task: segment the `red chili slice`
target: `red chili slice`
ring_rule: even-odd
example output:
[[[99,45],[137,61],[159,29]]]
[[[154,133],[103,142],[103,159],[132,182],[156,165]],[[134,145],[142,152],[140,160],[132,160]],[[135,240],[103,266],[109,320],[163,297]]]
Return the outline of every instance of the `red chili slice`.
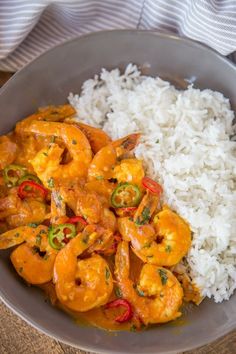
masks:
[[[159,195],[163,193],[163,189],[160,184],[159,184],[150,178],[148,177],[144,177],[142,180],[142,185],[152,193],[154,194],[158,194]]]
[[[130,216],[134,216],[132,215],[136,212],[137,208],[138,207],[124,207],[120,208],[116,208],[115,211],[116,215],[121,216],[119,217]]]
[[[66,222],[73,224],[79,223],[79,222],[84,225],[88,225],[87,221],[82,217],[80,216],[76,216],[69,218],[70,219]]]
[[[119,208],[118,210],[128,213],[129,212],[133,212],[137,210],[137,207],[128,207],[124,208]]]
[[[43,196],[41,197],[46,198],[48,193],[48,190],[42,186],[37,183],[33,181],[25,181],[21,183],[18,188],[18,194],[21,199],[23,199],[27,197],[37,197],[37,192],[38,192]]]
[[[131,305],[127,300],[123,299],[117,299],[115,300],[110,302],[106,304],[105,308],[107,309],[112,308],[123,307],[125,308],[125,312],[119,316],[115,318],[115,321],[119,323],[122,323],[127,321],[131,319],[133,315],[133,313]]]

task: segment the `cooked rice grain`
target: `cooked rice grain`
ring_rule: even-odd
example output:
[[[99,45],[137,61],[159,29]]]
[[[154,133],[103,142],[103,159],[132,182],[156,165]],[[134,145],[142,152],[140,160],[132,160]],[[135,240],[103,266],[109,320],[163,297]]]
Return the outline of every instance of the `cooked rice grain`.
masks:
[[[187,257],[191,275],[195,282],[201,289],[203,296],[213,297],[216,302],[228,299],[236,287],[236,210],[235,173],[236,169],[235,142],[231,141],[229,136],[233,134],[233,125],[234,113],[230,108],[229,100],[220,93],[206,89],[201,91],[190,86],[184,91],[178,90],[168,82],[155,78],[142,76],[135,65],[129,64],[122,76],[118,68],[109,72],[103,69],[100,75],[86,81],[83,85],[81,95],[69,94],[69,101],[77,111],[78,119],[85,122],[102,128],[114,139],[139,131],[143,134],[142,140],[135,151],[137,158],[143,159],[149,175],[164,186],[164,201],[190,223],[193,234],[192,246]]]

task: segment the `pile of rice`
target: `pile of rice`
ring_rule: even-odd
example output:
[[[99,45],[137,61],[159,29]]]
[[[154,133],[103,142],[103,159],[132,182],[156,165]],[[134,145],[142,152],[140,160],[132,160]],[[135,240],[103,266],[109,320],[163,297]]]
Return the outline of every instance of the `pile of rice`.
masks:
[[[77,111],[78,119],[86,123],[103,128],[114,140],[134,132],[142,132],[143,136],[141,142],[135,150],[136,157],[143,160],[149,176],[162,184],[164,188],[164,199],[167,204],[190,223],[193,234],[192,246],[187,257],[192,277],[201,290],[203,296],[213,297],[216,302],[228,299],[236,287],[236,238],[234,234],[236,229],[235,186],[235,172],[236,168],[235,143],[230,138],[233,133],[232,123],[235,116],[230,108],[229,100],[220,93],[206,89],[202,91],[189,86],[187,90],[178,90],[168,82],[161,79],[143,76],[135,65],[129,64],[122,75],[118,69],[109,72],[103,69],[100,75],[86,81],[83,85],[80,96],[69,94],[69,101]]]

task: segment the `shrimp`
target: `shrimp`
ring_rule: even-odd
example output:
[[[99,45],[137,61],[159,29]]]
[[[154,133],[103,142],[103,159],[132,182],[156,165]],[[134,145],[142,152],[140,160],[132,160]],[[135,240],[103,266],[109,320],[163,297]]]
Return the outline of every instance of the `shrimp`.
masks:
[[[113,289],[113,281],[111,272],[107,263],[100,255],[93,255],[89,258],[77,260],[79,256],[94,243],[99,236],[96,232],[89,233],[88,229],[84,229],[82,233],[79,234],[73,239],[58,253],[54,267],[54,280],[57,296],[63,305],[72,310],[84,312],[96,307],[103,305],[108,301]]]
[[[62,223],[66,222],[67,217],[66,216],[66,204],[62,197],[60,193],[60,190],[55,188],[55,189],[52,190],[51,197],[51,209],[50,218],[51,224],[55,224]],[[61,220],[64,219],[63,221]]]
[[[15,130],[17,134],[25,133],[25,129],[27,129],[33,121],[56,121],[56,122],[64,120],[64,119],[73,115],[76,113],[74,108],[71,105],[67,104],[68,105],[56,106],[52,106],[44,107],[40,109],[35,113],[27,117],[23,120],[19,122],[16,124],[16,128]]]
[[[156,214],[154,218],[153,225],[138,225],[136,224],[128,218],[121,218],[118,222],[118,228],[124,239],[131,241],[134,253],[145,262],[161,266],[172,266],[176,264],[185,256],[189,249],[191,244],[191,231],[189,226],[182,218],[167,207],[164,207],[163,210]],[[154,230],[154,233],[147,233],[146,229],[148,226]]]
[[[30,284],[41,284],[49,282],[52,279],[54,263],[57,253],[54,249],[50,247],[47,237],[48,228],[42,225],[35,228],[27,226],[22,226],[4,233],[0,235],[0,249],[4,249],[19,245],[11,254],[10,258],[13,265],[19,275]]]
[[[188,302],[192,302],[198,305],[202,302],[204,298],[201,294],[200,290],[193,282],[188,274],[187,267],[182,263],[178,263],[177,265],[172,267],[171,270],[173,272],[180,283],[182,285],[184,293],[184,301]]]
[[[85,187],[88,190],[99,190],[99,193],[109,198],[113,190],[116,186],[116,184],[127,180],[132,183],[141,184],[141,180],[144,174],[141,162],[135,159],[124,159],[125,155],[135,147],[141,134],[132,134],[128,136],[111,143],[99,150],[94,157],[88,169],[88,181]]]
[[[54,180],[58,181],[62,179],[72,179],[78,177],[82,177],[86,176],[88,168],[92,158],[92,153],[90,145],[87,139],[80,129],[72,125],[63,123],[39,121],[34,121],[24,129],[26,133],[32,133],[47,136],[55,136],[61,138],[69,152],[71,156],[72,160],[65,164],[64,165],[60,164],[64,150],[64,149],[55,143],[51,143],[48,148],[45,148],[39,151],[35,157],[30,161],[36,173],[46,186],[50,188],[50,181]]]
[[[156,210],[159,202],[159,196],[151,193],[148,191],[147,191],[138,207],[138,208],[134,215],[134,222],[139,225],[141,225],[145,224],[149,222],[152,216]]]
[[[0,163],[0,169],[4,169],[6,166],[10,164],[15,160],[17,152],[17,147],[16,143],[12,142],[8,136],[1,136],[0,139],[0,154],[1,158]]]
[[[142,161],[138,160],[134,158],[129,158],[131,159],[123,159],[119,164],[114,167],[113,174],[113,178],[117,179],[117,183],[127,182],[140,186],[141,186],[141,182],[144,176],[145,175],[143,166]]]
[[[88,248],[86,252],[90,254],[94,252],[99,253],[106,253],[106,251],[110,249],[114,241],[113,233],[110,229],[106,229],[102,226],[98,225],[88,225],[90,226],[86,226],[86,232],[89,232],[90,234],[94,232],[98,235],[98,237],[94,243]]]
[[[119,287],[123,297],[131,303],[134,308],[135,313],[145,325],[152,323],[164,323],[175,319],[182,315],[179,309],[182,303],[183,295],[183,291],[181,286],[175,276],[168,270],[164,268],[149,264],[145,264],[142,268],[140,274],[137,285],[132,281],[129,276],[130,269],[129,250],[128,242],[122,241],[118,246],[117,252],[115,258],[115,272]]]
[[[119,161],[118,159],[123,155],[134,148],[138,141],[140,134],[131,134],[131,135],[113,142],[99,150],[97,154],[94,157],[92,161],[88,170],[88,179],[91,180],[97,179],[101,182],[103,180],[107,180],[113,177],[113,170],[115,166]]]
[[[74,126],[78,126],[80,130],[84,133],[88,140],[91,146],[93,153],[95,154],[102,148],[111,143],[111,140],[109,136],[102,130],[80,122],[76,122],[69,118],[65,120],[66,123],[70,123],[76,125]]]
[[[0,198],[0,220],[5,218],[10,227],[14,227],[24,225],[30,223],[39,223],[45,220],[47,214],[46,205],[41,201],[29,198],[23,200],[18,196],[17,192],[18,188],[12,188],[7,196]]]
[[[52,193],[51,204],[51,223],[53,224],[58,223],[58,219],[63,220],[63,216],[65,223],[67,218],[66,216],[67,206],[72,210],[75,215],[83,217],[87,222],[89,224],[98,224],[108,230],[108,229],[114,232],[116,228],[116,218],[113,212],[103,205],[101,198],[97,193],[93,192],[86,192],[78,185],[74,186],[76,187],[63,186],[58,189],[53,189]]]

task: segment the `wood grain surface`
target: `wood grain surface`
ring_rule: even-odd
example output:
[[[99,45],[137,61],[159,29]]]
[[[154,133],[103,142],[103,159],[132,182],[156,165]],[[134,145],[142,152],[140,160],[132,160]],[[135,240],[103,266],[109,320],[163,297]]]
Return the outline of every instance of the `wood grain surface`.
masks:
[[[17,316],[0,301],[0,354],[90,354],[89,352],[85,352],[81,350],[76,349],[52,339],[33,328]],[[185,354],[236,354],[236,330],[212,343],[192,351],[185,352]],[[0,72],[0,87],[11,77],[11,73],[6,73]]]

